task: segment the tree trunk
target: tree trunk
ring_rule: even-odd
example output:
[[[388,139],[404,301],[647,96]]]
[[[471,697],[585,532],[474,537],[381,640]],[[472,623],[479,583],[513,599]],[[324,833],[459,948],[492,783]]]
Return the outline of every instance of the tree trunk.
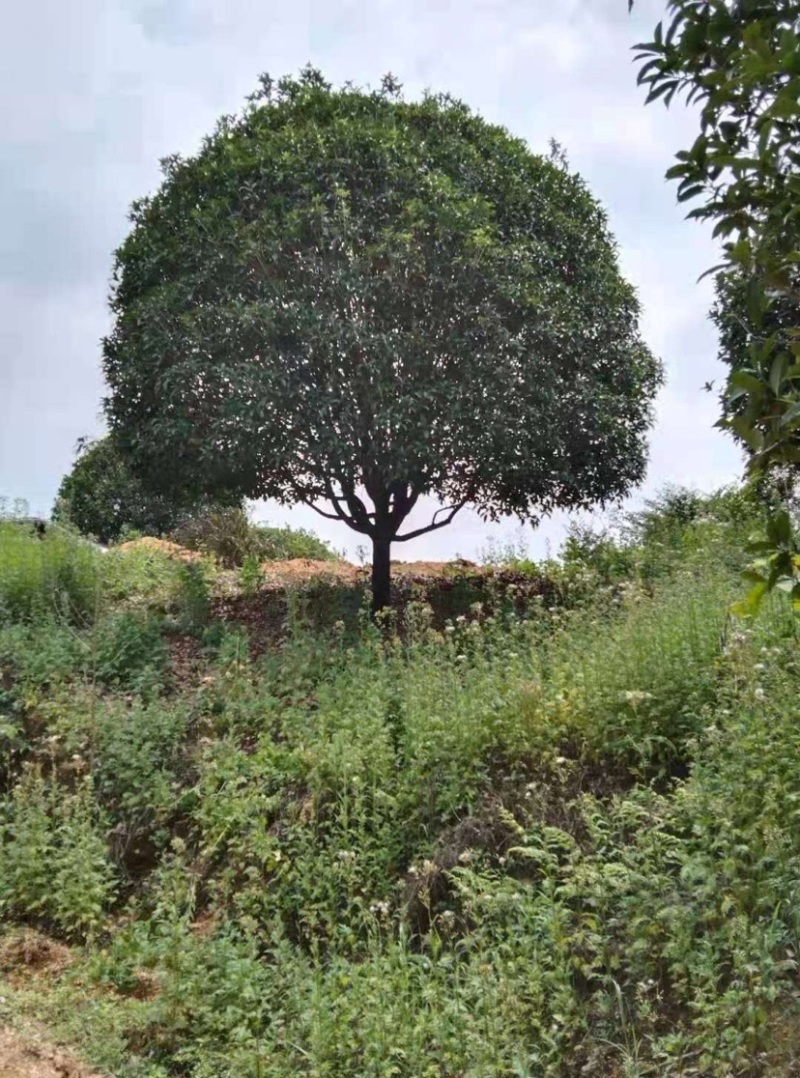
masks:
[[[390,562],[391,539],[386,536],[373,538],[373,555],[371,581],[372,587],[372,612],[374,617],[390,605],[391,597]]]

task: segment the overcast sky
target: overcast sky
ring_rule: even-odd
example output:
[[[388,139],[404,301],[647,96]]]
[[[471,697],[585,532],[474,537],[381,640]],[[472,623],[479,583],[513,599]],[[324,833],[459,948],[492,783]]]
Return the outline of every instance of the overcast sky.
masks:
[[[451,92],[543,153],[554,136],[608,211],[625,273],[637,288],[644,307],[643,334],[667,366],[668,383],[660,398],[644,496],[669,481],[708,490],[738,476],[741,458],[730,442],[713,429],[716,396],[700,392],[701,383],[720,376],[714,331],[707,318],[712,286],[696,280],[715,258],[705,229],[686,220],[663,176],[674,152],[692,139],[697,121],[681,107],[644,106],[631,60],[630,45],[648,38],[664,10],[663,0],[638,0],[631,18],[625,0],[68,0],[31,0],[5,7],[0,58],[0,495],[26,498],[34,512],[47,514],[78,437],[102,432],[100,341],[108,326],[106,303],[112,253],[126,233],[128,204],[159,183],[158,159],[172,152],[192,153],[220,114],[237,111],[261,74],[295,73],[309,61],[331,79],[375,86],[388,70],[403,81],[408,98],[428,89]],[[518,524],[491,527],[464,511],[450,527],[397,549],[400,557],[474,557],[494,538],[518,538]],[[343,525],[321,520],[311,512],[260,504],[258,517],[312,527],[352,554],[360,540]],[[565,532],[561,516],[525,537],[534,555],[558,547]],[[412,524],[420,524],[429,507],[417,507]]]

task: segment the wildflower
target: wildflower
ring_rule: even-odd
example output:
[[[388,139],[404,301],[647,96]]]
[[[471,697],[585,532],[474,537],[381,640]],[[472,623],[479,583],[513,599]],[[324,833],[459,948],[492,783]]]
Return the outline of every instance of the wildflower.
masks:
[[[351,864],[355,862],[356,858],[356,854],[354,850],[340,850],[337,854],[338,859],[345,864]]]
[[[653,694],[644,691],[630,690],[622,693],[623,700],[633,705],[634,707],[644,702],[653,698]]]
[[[455,628],[456,627],[451,624],[447,624],[444,629],[444,632],[448,634],[452,634],[455,632]]]
[[[762,672],[766,670],[766,664],[762,662],[754,664],[754,670],[758,672]]]
[[[757,686],[754,691],[754,697],[758,700],[764,700],[766,696],[765,690],[761,686]]]

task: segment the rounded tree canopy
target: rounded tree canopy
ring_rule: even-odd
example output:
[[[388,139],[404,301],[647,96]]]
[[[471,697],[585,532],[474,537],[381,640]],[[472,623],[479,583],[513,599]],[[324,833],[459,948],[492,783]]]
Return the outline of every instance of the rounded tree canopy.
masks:
[[[90,536],[105,544],[117,541],[128,528],[149,535],[161,536],[173,530],[197,506],[157,492],[147,486],[133,473],[111,437],[94,440],[81,439],[78,444],[77,458],[71,470],[62,480],[52,514],[54,520],[73,526],[85,536]],[[229,497],[224,504],[232,504]]]
[[[624,495],[644,475],[647,427],[662,370],[639,336],[636,294],[621,277],[605,214],[579,178],[446,96],[406,103],[389,77],[379,91],[335,90],[310,68],[297,79],[262,80],[262,90],[239,117],[224,117],[194,158],[168,158],[159,192],[132,207],[133,230],[118,252],[112,302],[117,324],[105,344],[109,421],[137,469],[150,483],[206,492],[233,489],[250,498],[329,503],[330,514],[376,540],[410,538],[397,532],[418,496],[431,493],[452,507],[440,526],[467,502],[489,519],[511,513],[533,520],[555,508],[585,507]]]

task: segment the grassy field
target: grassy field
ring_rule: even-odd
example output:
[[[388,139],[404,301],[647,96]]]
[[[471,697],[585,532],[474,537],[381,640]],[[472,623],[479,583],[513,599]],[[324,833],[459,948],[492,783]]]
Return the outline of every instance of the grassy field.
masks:
[[[62,532],[37,540],[12,523],[0,524],[0,987],[2,1023],[42,1023],[52,1040],[70,1044],[96,1069],[121,1078],[350,1078],[513,1078],[584,1075],[779,1076],[800,1074],[797,961],[800,901],[800,740],[796,621],[777,599],[754,622],[736,622],[726,611],[738,593],[741,539],[751,522],[734,498],[711,499],[690,521],[656,513],[628,540],[574,541],[561,565],[523,568],[553,580],[549,598],[467,605],[445,618],[408,595],[399,631],[377,630],[348,606],[347,588],[329,590],[326,617],[311,624],[301,589],[287,600],[278,627],[254,658],[244,624],[220,618],[213,564],[183,565],[151,550],[98,553]],[[258,581],[241,580],[242,601],[258,599]]]

